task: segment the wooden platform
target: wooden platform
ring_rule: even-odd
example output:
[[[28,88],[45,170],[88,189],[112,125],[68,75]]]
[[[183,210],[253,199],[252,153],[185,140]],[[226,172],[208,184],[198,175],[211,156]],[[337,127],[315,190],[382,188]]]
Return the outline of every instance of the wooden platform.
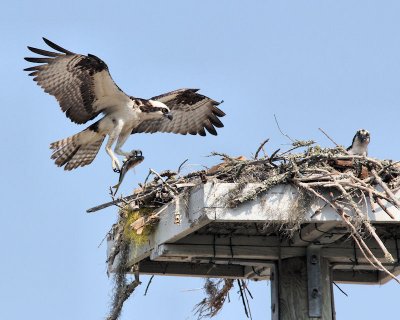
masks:
[[[277,262],[287,258],[304,257],[311,248],[316,248],[322,257],[328,261],[332,272],[332,279],[337,282],[375,284],[387,282],[390,278],[380,271],[374,270],[359,251],[337,213],[319,199],[311,199],[301,194],[291,185],[279,185],[274,187],[260,197],[233,208],[226,205],[230,190],[238,187],[233,183],[208,183],[195,186],[188,195],[183,195],[176,201],[161,208],[160,221],[146,244],[138,247],[132,244],[129,264],[139,263],[140,274],[236,278],[244,278],[257,280],[270,279],[273,269]],[[400,275],[400,211],[386,203],[393,217],[391,217],[379,207],[374,212],[366,199],[357,199],[363,212],[376,228],[377,232],[396,261],[390,264],[386,263],[383,254],[373,239],[366,240],[374,254],[379,258],[390,271],[396,275]],[[281,226],[283,222],[301,223],[301,228],[289,239],[287,230]],[[248,191],[258,188],[261,184],[247,184],[244,189]],[[112,238],[107,245],[112,247]],[[352,216],[354,212],[348,211],[348,215]]]

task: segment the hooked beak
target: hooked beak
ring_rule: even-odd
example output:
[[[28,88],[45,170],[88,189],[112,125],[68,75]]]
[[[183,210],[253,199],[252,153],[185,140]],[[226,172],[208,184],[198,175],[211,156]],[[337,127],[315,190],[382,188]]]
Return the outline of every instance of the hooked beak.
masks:
[[[170,120],[174,119],[173,118],[173,117],[172,113],[168,113],[164,115]]]

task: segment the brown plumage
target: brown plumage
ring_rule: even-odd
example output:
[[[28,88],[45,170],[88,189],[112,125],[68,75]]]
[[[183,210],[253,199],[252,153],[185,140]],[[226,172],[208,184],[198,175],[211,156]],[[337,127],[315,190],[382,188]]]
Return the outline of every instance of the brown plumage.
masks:
[[[226,114],[217,107],[220,103],[196,92],[200,89],[179,89],[159,96],[152,97],[151,100],[160,101],[169,107],[173,117],[172,122],[164,118],[156,120],[149,120],[141,122],[131,133],[140,133],[171,132],[185,135],[188,134],[194,135],[198,134],[202,136],[206,135],[205,128],[211,135],[218,135],[215,127],[220,128],[224,126],[218,117],[222,117]]]
[[[99,58],[91,54],[85,55],[77,54],[63,48],[47,39],[43,38],[46,44],[57,52],[30,47],[28,49],[41,57],[28,57],[24,60],[37,64],[25,69],[44,90],[56,98],[67,117],[77,124],[83,124],[95,118],[100,114],[105,114],[102,118],[81,132],[70,137],[51,144],[53,152],[51,158],[55,160],[55,164],[67,170],[71,170],[91,163],[97,154],[105,137],[109,136],[106,146],[106,151],[112,159],[112,167],[116,172],[120,167],[119,160],[115,154],[128,157],[133,153],[120,150],[130,134],[139,133],[169,132],[179,134],[206,135],[206,131],[213,135],[217,135],[216,128],[224,127],[219,118],[225,116],[224,112],[217,107],[220,103],[205,96],[197,93],[198,89],[180,89],[147,99],[136,98],[125,94],[115,83],[111,77],[107,65]],[[112,147],[116,141],[116,145],[113,152]]]
[[[50,147],[53,151],[51,159],[55,160],[55,164],[60,167],[65,165],[64,170],[70,170],[88,165],[94,160],[104,140],[105,136],[93,131],[89,127],[83,131],[68,138],[51,143]],[[94,142],[88,143],[85,142],[93,137]]]

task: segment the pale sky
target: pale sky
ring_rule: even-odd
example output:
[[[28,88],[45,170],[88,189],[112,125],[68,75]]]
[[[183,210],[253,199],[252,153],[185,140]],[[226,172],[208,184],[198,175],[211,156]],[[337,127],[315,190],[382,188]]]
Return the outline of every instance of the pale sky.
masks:
[[[103,148],[91,166],[68,173],[55,166],[50,158],[49,144],[85,129],[70,122],[63,114],[54,98],[44,93],[22,70],[30,64],[22,59],[28,54],[27,45],[43,48],[42,35],[73,52],[95,54],[106,62],[115,81],[128,94],[144,98],[182,87],[201,88],[201,92],[217,100],[225,100],[221,107],[227,114],[223,121],[225,125],[217,137],[176,136],[171,134],[133,135],[127,143],[127,149],[141,149],[146,159],[136,170],[128,173],[120,190],[128,195],[153,167],[158,171],[177,168],[188,157],[190,163],[210,165],[218,160],[205,157],[213,151],[250,156],[265,138],[270,138],[269,151],[287,147],[287,140],[278,132],[273,115],[277,114],[281,127],[291,136],[298,139],[312,139],[327,147],[333,145],[317,129],[322,126],[338,143],[348,146],[356,130],[364,127],[371,132],[370,156],[379,158],[400,160],[400,152],[397,132],[400,106],[400,3],[396,1],[210,1],[23,1],[3,3],[0,13],[1,52],[0,101],[3,109],[1,126],[2,148],[0,167],[2,181],[1,240],[3,251],[0,273],[3,277],[0,293],[0,319],[16,320],[23,319],[105,319],[111,302],[112,282],[106,275],[106,247],[98,245],[116,218],[117,208],[111,208],[92,215],[85,213],[86,209],[109,200],[108,187],[115,184],[118,179]],[[142,277],[143,284],[126,303],[121,319],[196,319],[191,310],[203,297],[201,279],[155,277],[147,296],[143,296],[148,277]],[[390,283],[384,286],[341,285],[349,297],[334,289],[338,319],[387,319],[398,313],[397,299],[400,286]],[[255,297],[251,303],[253,320],[270,319],[270,287],[268,282],[260,282],[249,287]],[[232,293],[231,301],[215,319],[245,319],[241,301]]]

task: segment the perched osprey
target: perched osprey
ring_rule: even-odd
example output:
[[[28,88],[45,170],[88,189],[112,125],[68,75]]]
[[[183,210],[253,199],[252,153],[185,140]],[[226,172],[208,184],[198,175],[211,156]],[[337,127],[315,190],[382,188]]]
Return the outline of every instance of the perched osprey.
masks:
[[[352,144],[351,146],[346,149],[350,153],[348,154],[367,156],[368,154],[368,145],[370,141],[370,134],[367,130],[363,129],[359,129],[356,133],[353,139]]]
[[[96,118],[100,114],[104,115],[101,119],[91,125],[84,130],[68,138],[52,143],[49,147],[54,150],[51,158],[55,160],[55,164],[67,170],[90,164],[94,159],[107,135],[106,151],[112,159],[112,166],[115,171],[119,170],[120,166],[119,160],[112,150],[112,145],[116,142],[114,150],[117,155],[128,157],[137,151],[126,152],[120,149],[132,133],[141,133],[170,132],[184,135],[188,134],[205,136],[207,131],[213,135],[217,135],[215,127],[224,127],[219,118],[226,114],[218,108],[219,103],[203,95],[197,93],[198,89],[180,89],[147,99],[136,98],[125,94],[114,82],[110,75],[107,65],[100,59],[92,54],[84,55],[73,53],[44,38],[44,42],[50,47],[59,52],[54,52],[28,47],[29,50],[44,57],[25,58],[26,61],[40,64],[24,69],[44,90],[55,97],[68,118],[79,125]]]

